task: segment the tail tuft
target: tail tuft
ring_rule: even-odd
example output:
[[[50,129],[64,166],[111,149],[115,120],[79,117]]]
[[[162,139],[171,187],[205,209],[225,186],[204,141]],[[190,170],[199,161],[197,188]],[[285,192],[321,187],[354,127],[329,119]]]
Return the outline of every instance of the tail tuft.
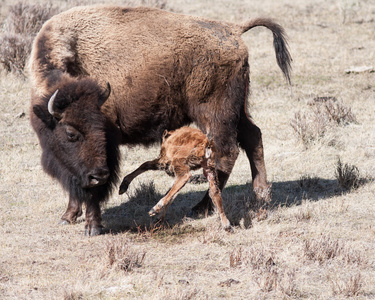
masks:
[[[291,55],[288,49],[288,45],[287,38],[284,28],[275,22],[271,19],[265,18],[257,18],[244,23],[244,24],[240,25],[240,30],[241,34],[242,34],[255,27],[259,26],[263,26],[267,28],[272,31],[273,35],[273,41],[277,62],[285,77],[289,84],[291,84],[290,73],[291,75],[291,64],[292,60]]]

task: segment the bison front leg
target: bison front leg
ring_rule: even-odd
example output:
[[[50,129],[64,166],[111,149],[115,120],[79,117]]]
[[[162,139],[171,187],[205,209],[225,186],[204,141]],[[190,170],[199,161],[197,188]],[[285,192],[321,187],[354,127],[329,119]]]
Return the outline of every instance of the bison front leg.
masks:
[[[81,216],[82,214],[82,202],[78,199],[70,195],[69,200],[68,207],[66,211],[61,218],[60,223],[62,225],[72,224],[76,222],[77,218]]]
[[[85,235],[92,236],[96,236],[104,233],[103,227],[101,223],[102,219],[101,214],[100,201],[99,201],[93,197],[94,198],[89,201],[87,201],[86,206],[86,218],[85,231]]]
[[[191,174],[188,170],[187,172],[181,175],[177,175],[177,178],[174,184],[167,194],[151,209],[148,213],[151,217],[156,216],[160,219],[164,219],[168,206],[172,203],[177,194],[183,187],[187,182],[191,176]]]
[[[159,166],[159,159],[155,159],[155,160],[144,162],[141,166],[131,173],[125,176],[121,184],[119,189],[119,193],[120,195],[126,192],[130,184],[134,179],[136,177],[144,172],[148,171],[149,170],[158,170]]]

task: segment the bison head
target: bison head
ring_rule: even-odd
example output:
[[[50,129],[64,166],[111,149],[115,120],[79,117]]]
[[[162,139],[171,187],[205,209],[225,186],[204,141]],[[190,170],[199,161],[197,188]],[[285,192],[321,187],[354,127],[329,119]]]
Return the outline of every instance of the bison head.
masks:
[[[90,79],[76,79],[61,82],[54,87],[52,95],[43,99],[42,104],[34,105],[32,109],[35,115],[39,120],[39,125],[35,126],[43,149],[42,162],[44,168],[51,176],[62,179],[60,173],[68,174],[69,181],[67,185],[71,188],[72,183],[84,189],[105,185],[110,175],[111,169],[108,165],[108,121],[105,115],[101,112],[101,108],[110,95],[110,84],[105,91],[94,81]]]

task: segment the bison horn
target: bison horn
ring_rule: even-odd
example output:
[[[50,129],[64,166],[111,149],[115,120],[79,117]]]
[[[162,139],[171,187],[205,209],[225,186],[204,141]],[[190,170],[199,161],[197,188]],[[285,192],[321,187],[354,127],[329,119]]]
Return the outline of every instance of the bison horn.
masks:
[[[48,112],[54,117],[58,119],[61,119],[61,115],[53,110],[54,103],[56,96],[58,92],[58,88],[51,97],[48,102]]]
[[[109,97],[111,92],[111,87],[108,81],[107,83],[107,87],[105,91],[101,94],[99,102],[99,105],[102,106]]]

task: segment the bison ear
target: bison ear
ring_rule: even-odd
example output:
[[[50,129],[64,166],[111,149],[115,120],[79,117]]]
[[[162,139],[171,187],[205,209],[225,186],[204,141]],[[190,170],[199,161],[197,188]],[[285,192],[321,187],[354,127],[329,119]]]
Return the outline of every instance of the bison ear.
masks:
[[[107,83],[107,87],[105,91],[100,95],[99,100],[99,106],[101,107],[106,101],[109,97],[111,92],[111,87],[108,81]]]
[[[55,127],[56,123],[56,122],[53,116],[39,105],[35,105],[34,107],[33,105],[33,111],[36,116],[45,123],[45,124],[48,128],[52,129]]]

